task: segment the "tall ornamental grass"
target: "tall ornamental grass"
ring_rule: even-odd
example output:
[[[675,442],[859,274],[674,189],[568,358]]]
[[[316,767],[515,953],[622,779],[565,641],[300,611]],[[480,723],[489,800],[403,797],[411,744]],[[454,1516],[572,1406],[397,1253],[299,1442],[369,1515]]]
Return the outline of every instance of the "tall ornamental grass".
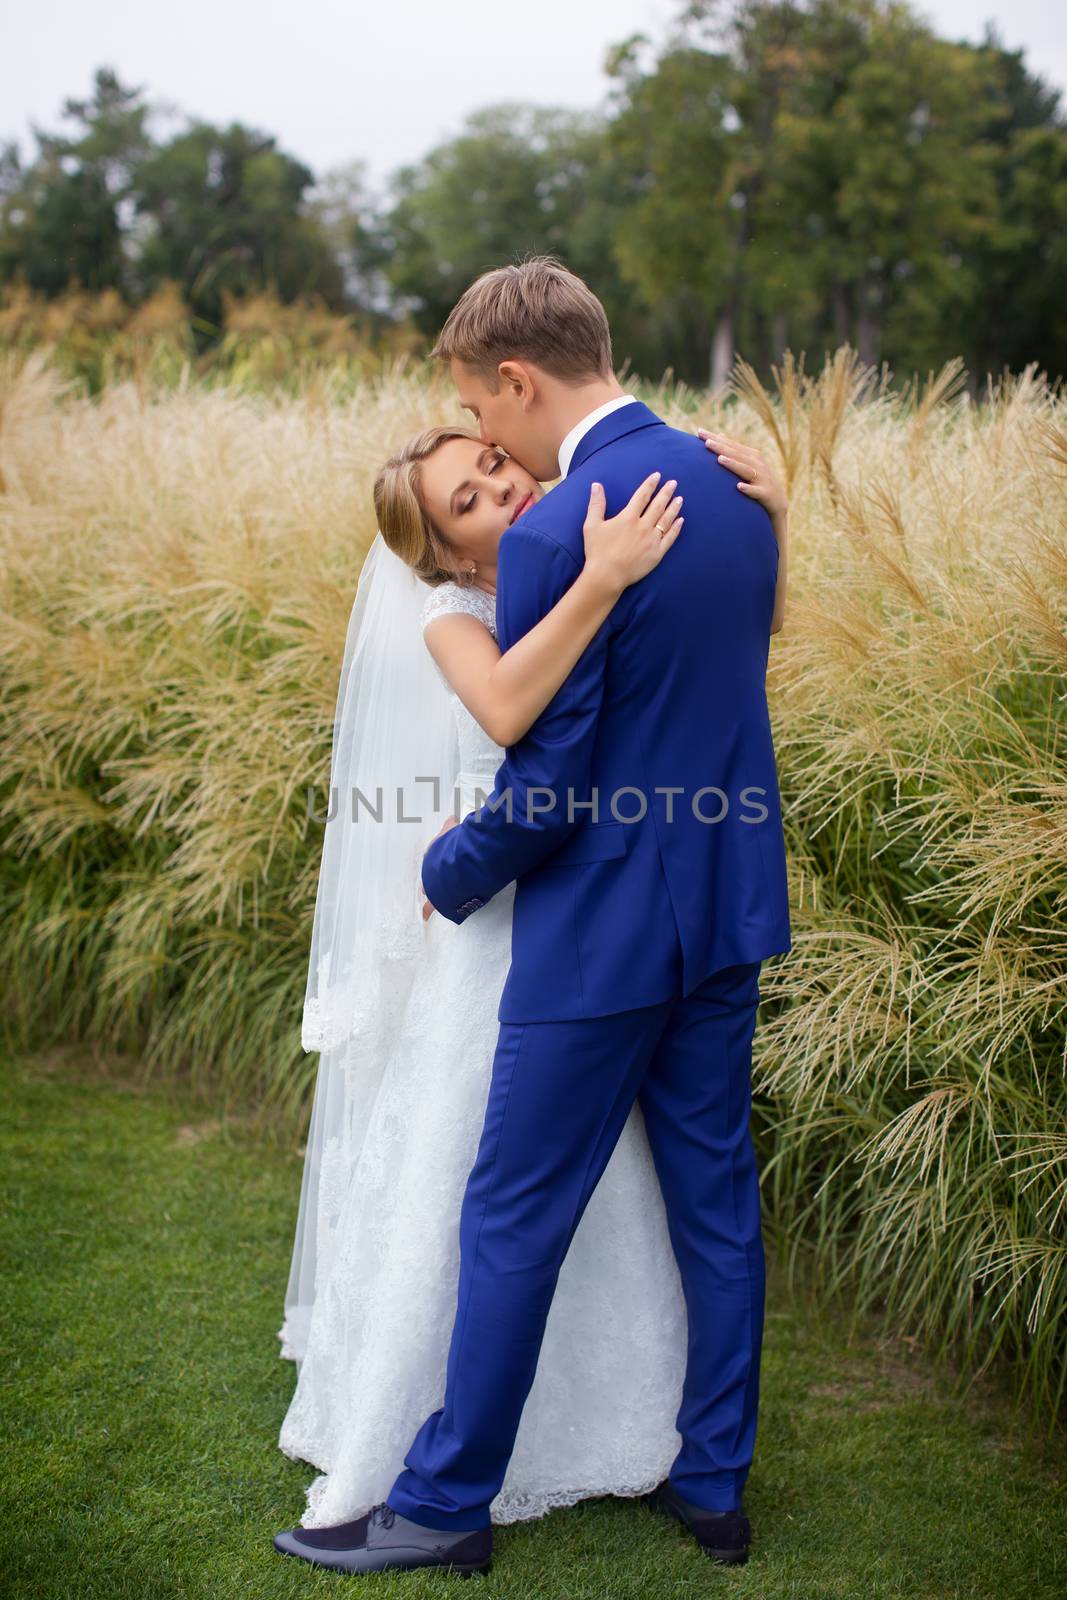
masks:
[[[791,493],[791,590],[785,628],[772,643],[770,690],[790,855],[793,952],[764,966],[754,1105],[769,1225],[788,1262],[974,1374],[1003,1363],[1034,1417],[1052,1420],[1062,1403],[1067,1295],[1064,1200],[1067,1195],[1067,777],[1064,762],[1064,672],[1067,665],[1067,401],[1031,368],[971,399],[958,364],[902,389],[844,347],[810,378],[787,359],[768,392],[741,361],[730,394],[714,401],[669,383],[643,394],[668,421],[717,425],[763,446],[788,479]],[[337,672],[358,568],[375,531],[369,486],[384,455],[418,427],[461,416],[448,386],[399,362],[374,377],[317,371],[301,388],[138,375],[89,397],[42,354],[13,350],[0,368],[0,742],[2,1026],[19,1049],[73,1037],[134,1057],[145,1075],[185,1078],[219,1101],[255,1102],[274,1132],[301,1127],[316,1059],[301,1055],[299,1025],[321,838],[306,802],[324,803]]]

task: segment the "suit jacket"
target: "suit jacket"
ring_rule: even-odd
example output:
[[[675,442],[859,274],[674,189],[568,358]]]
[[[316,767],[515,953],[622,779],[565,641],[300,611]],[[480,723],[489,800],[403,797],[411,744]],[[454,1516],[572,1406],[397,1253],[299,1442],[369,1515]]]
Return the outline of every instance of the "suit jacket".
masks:
[[[585,432],[565,478],[505,531],[499,545],[496,612],[500,649],[507,650],[555,605],[585,564],[583,531],[592,481],[604,484],[608,516],[615,514],[650,471],[677,478],[686,516],[682,533],[654,571],[625,590],[560,689],[524,737],[507,749],[488,800],[430,845],[423,859],[422,884],[433,907],[458,924],[516,878],[511,963],[497,1013],[507,1023],[596,1017],[688,994],[713,971],[791,949],[784,841],[765,680],[779,553],[770,518],[694,435],[673,429],[640,401],[617,409]]]

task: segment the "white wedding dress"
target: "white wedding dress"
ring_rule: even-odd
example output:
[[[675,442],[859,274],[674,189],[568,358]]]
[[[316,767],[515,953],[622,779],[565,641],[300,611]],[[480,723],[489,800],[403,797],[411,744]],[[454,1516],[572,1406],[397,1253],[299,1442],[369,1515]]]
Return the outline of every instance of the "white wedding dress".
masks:
[[[457,1300],[460,1205],[481,1133],[498,1030],[497,1009],[511,954],[512,883],[458,926],[436,913],[426,926],[426,944],[413,983],[380,1035],[386,1057],[380,1083],[352,1138],[329,1140],[311,1205],[318,1209],[314,1303],[288,1316],[279,1334],[283,1355],[298,1362],[297,1383],[278,1438],[283,1453],[320,1469],[308,1489],[303,1526],[320,1527],[347,1521],[386,1497],[419,1426],[443,1403],[446,1364]],[[638,1496],[665,1478],[682,1442],[675,1426],[686,1363],[687,1317],[661,1195],[640,1109],[636,1104],[579,1225],[560,1273],[538,1366],[502,1489],[490,1507],[493,1523],[519,1522],[596,1495]],[[490,793],[503,755],[453,693],[451,711],[458,722],[460,817]],[[448,583],[429,591],[422,624],[445,611],[468,610],[495,634],[495,599],[483,590]]]

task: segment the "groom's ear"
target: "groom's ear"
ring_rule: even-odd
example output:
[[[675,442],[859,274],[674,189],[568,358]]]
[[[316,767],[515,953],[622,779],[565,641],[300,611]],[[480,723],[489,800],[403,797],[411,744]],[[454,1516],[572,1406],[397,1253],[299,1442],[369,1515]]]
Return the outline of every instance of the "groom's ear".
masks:
[[[527,409],[537,397],[538,388],[531,364],[516,359],[506,359],[498,364],[498,374],[502,385],[506,388],[513,399],[521,403],[523,410]]]

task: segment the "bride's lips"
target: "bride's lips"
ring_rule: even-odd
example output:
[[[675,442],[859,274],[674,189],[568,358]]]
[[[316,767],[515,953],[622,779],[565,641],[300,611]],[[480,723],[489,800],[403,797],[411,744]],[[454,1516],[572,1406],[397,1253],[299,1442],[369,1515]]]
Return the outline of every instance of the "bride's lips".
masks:
[[[510,527],[532,502],[534,497],[531,493],[527,493],[519,503],[515,509],[509,523]]]

